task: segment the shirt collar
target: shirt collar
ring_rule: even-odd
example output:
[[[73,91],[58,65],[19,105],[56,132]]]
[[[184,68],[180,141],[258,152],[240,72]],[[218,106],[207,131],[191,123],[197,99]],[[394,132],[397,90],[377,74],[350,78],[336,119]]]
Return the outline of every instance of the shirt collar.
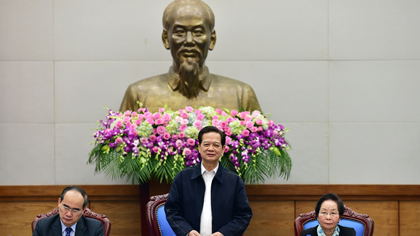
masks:
[[[205,66],[203,72],[200,77],[199,80],[200,80],[200,84],[199,85],[200,89],[207,92],[210,86],[211,82],[211,77],[209,73],[208,67]],[[169,70],[168,77],[168,84],[174,92],[175,91],[179,89],[180,77],[177,75],[173,72],[173,67],[171,66]]]
[[[206,170],[201,161],[201,173],[203,176],[204,172],[208,172],[210,173],[213,172],[215,173],[213,174],[216,174],[219,167],[219,162],[216,167],[211,171],[210,172],[208,171]]]
[[[60,220],[62,228],[62,234],[64,232],[67,227],[67,226],[64,225],[60,217]],[[70,227],[70,229],[71,227],[74,233],[76,229],[76,228],[77,222]]]
[[[323,230],[320,224],[319,224],[317,228],[317,230],[318,236],[326,236],[326,235]],[[332,236],[339,236],[340,231],[340,227],[339,229],[338,224],[335,228],[334,232],[333,232]]]

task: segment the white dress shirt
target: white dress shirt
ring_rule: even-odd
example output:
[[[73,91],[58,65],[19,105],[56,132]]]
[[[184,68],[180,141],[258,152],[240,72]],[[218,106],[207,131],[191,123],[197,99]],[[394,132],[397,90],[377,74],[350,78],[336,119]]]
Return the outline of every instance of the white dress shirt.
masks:
[[[212,220],[211,199],[211,185],[219,166],[219,164],[217,165],[215,169],[211,170],[210,172],[206,170],[202,163],[201,166],[201,171],[203,179],[205,183],[205,191],[204,200],[201,217],[200,224],[200,234],[203,236],[208,236],[212,234]]]

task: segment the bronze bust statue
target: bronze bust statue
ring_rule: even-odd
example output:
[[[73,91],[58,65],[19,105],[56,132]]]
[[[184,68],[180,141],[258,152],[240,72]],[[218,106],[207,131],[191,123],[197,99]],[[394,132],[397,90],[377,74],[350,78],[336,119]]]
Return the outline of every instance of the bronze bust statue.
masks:
[[[200,0],[176,0],[167,6],[163,15],[163,27],[162,40],[166,49],[170,50],[173,60],[173,64],[167,73],[141,80],[130,85],[127,89],[119,111],[137,110],[139,102],[150,111],[154,112],[168,104],[168,109],[177,110],[189,106],[196,108],[203,106],[211,106],[215,108],[253,111],[261,109],[254,91],[248,84],[226,77],[209,73],[209,69],[205,65],[208,50],[213,50],[216,42],[216,33],[214,29],[214,15],[210,7]]]

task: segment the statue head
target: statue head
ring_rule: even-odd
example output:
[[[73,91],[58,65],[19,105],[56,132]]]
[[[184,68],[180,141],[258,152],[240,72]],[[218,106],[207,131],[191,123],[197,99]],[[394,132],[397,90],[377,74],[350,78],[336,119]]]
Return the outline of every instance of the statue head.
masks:
[[[200,0],[175,0],[165,9],[162,20],[164,29],[163,30],[162,37],[163,43],[166,49],[170,50],[173,58],[173,71],[180,74],[184,69],[186,73],[192,73],[195,69],[195,73],[200,73],[205,63],[208,51],[214,48],[216,40],[216,34],[214,29],[214,15],[210,7]]]

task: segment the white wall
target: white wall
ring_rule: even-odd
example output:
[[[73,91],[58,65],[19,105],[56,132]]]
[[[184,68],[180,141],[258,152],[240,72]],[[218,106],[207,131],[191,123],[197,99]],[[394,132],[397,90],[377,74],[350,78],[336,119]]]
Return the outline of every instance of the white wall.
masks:
[[[216,15],[217,44],[214,51],[210,52],[207,63],[212,73],[224,75],[249,83],[255,90],[264,111],[272,114],[272,119],[291,128],[287,137],[293,148],[290,152],[293,162],[292,174],[288,182],[280,179],[267,180],[266,183],[296,184],[420,184],[420,78],[420,0],[206,0]],[[160,39],[162,12],[171,0],[70,0],[0,0],[0,185],[109,184],[126,184],[125,180],[110,180],[101,174],[94,176],[94,166],[86,164],[96,120],[103,119],[106,114],[103,104],[113,109],[118,109],[126,87],[132,82],[167,71],[171,63],[170,53],[164,49]]]

